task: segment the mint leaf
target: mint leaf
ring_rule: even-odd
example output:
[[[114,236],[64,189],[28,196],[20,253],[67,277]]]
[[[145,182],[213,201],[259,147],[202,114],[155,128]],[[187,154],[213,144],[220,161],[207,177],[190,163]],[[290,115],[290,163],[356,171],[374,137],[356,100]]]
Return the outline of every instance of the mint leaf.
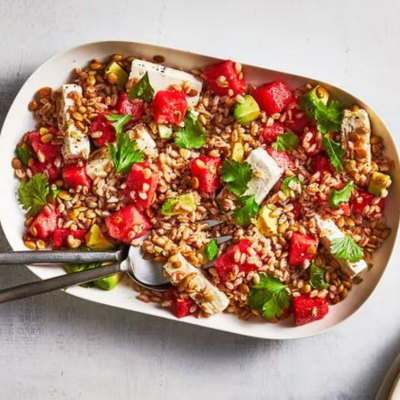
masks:
[[[207,137],[202,125],[192,111],[188,113],[185,118],[185,126],[177,132],[176,136],[175,143],[179,148],[192,149],[198,149],[204,146],[207,140]]]
[[[239,226],[246,226],[251,223],[251,219],[255,217],[259,210],[259,205],[255,201],[255,196],[253,195],[251,196],[245,196],[237,199],[236,204],[243,206],[235,211],[233,215],[236,221]]]
[[[24,180],[20,182],[20,185],[18,191],[19,202],[20,202],[24,210],[29,211],[30,214],[35,215],[39,213],[43,207],[47,202],[46,198],[49,193],[49,183],[47,177],[43,174],[36,174],[28,181]]]
[[[280,152],[286,151],[290,151],[298,147],[299,143],[299,139],[297,135],[296,135],[292,132],[286,132],[285,134],[279,135],[276,142],[272,143],[272,148]]]
[[[129,94],[129,100],[132,100],[136,98],[143,100],[145,102],[149,103],[153,100],[154,94],[155,93],[153,88],[150,83],[148,73],[147,71],[140,80],[130,89]]]
[[[316,289],[321,290],[328,289],[329,285],[325,280],[324,278],[325,274],[325,270],[316,266],[315,261],[314,259],[310,267],[310,282],[312,287]]]
[[[323,145],[330,159],[332,165],[338,173],[342,172],[343,170],[343,163],[344,151],[340,143],[338,143],[330,139],[329,135],[325,134],[323,138]]]
[[[247,190],[249,181],[252,179],[252,170],[250,164],[246,162],[240,163],[236,161],[232,160],[227,160],[222,163],[221,171],[221,175],[222,179],[227,185],[227,189],[239,197],[241,195]]]
[[[282,312],[290,306],[290,295],[286,289],[286,285],[276,278],[269,274],[260,274],[260,282],[252,287],[249,294],[249,305],[254,309],[261,310],[265,319],[270,320],[279,318],[282,314]]]
[[[347,235],[343,238],[333,239],[331,243],[330,250],[333,255],[338,258],[346,260],[351,262],[355,262],[360,261],[363,257],[363,250],[355,241],[350,235]]]
[[[205,246],[204,251],[203,251],[208,260],[209,261],[213,261],[216,257],[218,255],[219,249],[218,245],[216,240],[212,240]]]
[[[351,196],[352,192],[354,188],[354,182],[350,180],[349,180],[341,190],[337,190],[333,189],[330,191],[328,199],[328,203],[331,208],[338,208],[340,204],[348,202]]]

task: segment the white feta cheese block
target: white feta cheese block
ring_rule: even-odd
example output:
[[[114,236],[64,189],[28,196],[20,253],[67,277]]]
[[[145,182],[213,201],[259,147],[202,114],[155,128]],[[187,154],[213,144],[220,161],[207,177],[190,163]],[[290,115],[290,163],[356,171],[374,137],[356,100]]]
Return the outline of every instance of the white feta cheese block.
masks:
[[[209,281],[201,270],[195,267],[186,260],[180,252],[170,258],[169,262],[163,266],[165,272],[171,279],[172,284],[179,285],[183,279],[187,278],[187,286],[192,291],[189,295],[207,314],[211,315],[222,312],[224,310],[228,307],[229,303],[227,296]]]
[[[329,252],[330,250],[331,242],[335,239],[341,239],[346,236],[332,220],[324,220],[320,215],[316,214],[315,219],[317,227],[320,232],[324,232],[324,237],[321,237],[320,239],[322,243]],[[368,268],[367,264],[364,259],[357,262],[352,262],[333,256],[337,261],[340,265],[343,271],[351,277],[353,277],[359,274]]]
[[[244,194],[246,196],[254,195],[257,204],[261,204],[270,191],[283,174],[283,169],[279,167],[273,158],[263,149],[259,148],[252,151],[246,160],[250,165],[253,171],[253,176],[248,184],[248,188]]]
[[[79,85],[73,84],[64,84],[61,89],[61,103],[59,119],[58,118],[59,129],[64,135],[64,141],[62,149],[62,153],[65,160],[84,159],[88,159],[90,152],[90,141],[88,135],[76,126],[70,112],[70,107],[75,105],[75,100],[70,96],[74,93],[80,96],[82,95],[82,89]]]
[[[344,112],[343,120],[341,126],[341,135],[342,145],[346,152],[346,158],[355,161],[358,169],[362,167],[365,174],[371,171],[371,146],[370,142],[371,130],[370,122],[368,114],[365,110],[361,109],[353,111],[346,109]]]
[[[189,106],[193,107],[197,105],[202,88],[202,81],[193,75],[186,72],[145,61],[137,59],[134,59],[132,63],[131,73],[130,74],[129,79],[141,79],[148,71],[149,81],[155,92],[162,90],[167,90],[172,85],[182,86],[184,83],[189,89],[187,92],[186,98]]]
[[[153,154],[156,150],[156,143],[152,137],[150,132],[147,127],[143,123],[139,123],[132,128],[129,132],[130,139],[136,141],[138,149],[145,152],[147,154]]]

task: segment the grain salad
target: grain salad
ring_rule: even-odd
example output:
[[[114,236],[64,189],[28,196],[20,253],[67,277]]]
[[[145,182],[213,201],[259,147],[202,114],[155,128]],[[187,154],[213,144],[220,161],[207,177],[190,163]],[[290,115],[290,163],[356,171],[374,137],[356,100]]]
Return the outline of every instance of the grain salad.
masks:
[[[362,283],[362,275],[373,267],[372,256],[390,234],[384,215],[385,202],[391,183],[390,172],[394,164],[386,157],[383,140],[372,130],[367,111],[355,104],[345,107],[336,100],[322,84],[292,88],[282,79],[257,86],[246,80],[246,68],[228,60],[189,72],[163,66],[164,59],[145,60],[116,54],[105,60],[91,60],[85,68],[76,68],[72,80],[58,88],[42,87],[28,105],[36,123],[17,145],[12,165],[19,183],[18,199],[26,213],[24,244],[31,250],[61,249],[109,250],[125,245],[142,246],[143,257],[157,261],[172,284],[164,293],[149,291],[134,282],[133,287],[141,301],[157,303],[179,318],[188,316],[207,317],[223,312],[231,313],[246,321],[252,317],[269,323],[290,317],[297,326],[325,318],[331,306],[347,299],[354,284]],[[115,288],[121,280],[121,273],[87,284],[107,291]],[[66,265],[69,273],[99,266],[91,265]],[[217,239],[222,236],[233,236],[230,241],[220,244]],[[208,220],[220,221],[210,229]]]

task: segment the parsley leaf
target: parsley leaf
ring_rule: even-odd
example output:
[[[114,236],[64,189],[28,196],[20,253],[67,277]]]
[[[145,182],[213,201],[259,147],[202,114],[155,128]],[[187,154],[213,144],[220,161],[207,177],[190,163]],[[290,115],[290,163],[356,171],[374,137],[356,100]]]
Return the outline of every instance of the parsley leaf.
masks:
[[[337,190],[333,189],[330,191],[328,199],[328,203],[331,208],[338,208],[340,204],[348,202],[351,196],[352,192],[354,188],[354,183],[352,180],[348,180],[344,186],[341,190]]]
[[[290,151],[298,147],[299,143],[299,139],[297,135],[296,135],[292,132],[286,132],[285,134],[279,135],[276,142],[272,143],[272,148],[280,152],[286,151]]]
[[[324,135],[323,140],[323,145],[330,159],[332,165],[336,170],[339,173],[343,171],[343,161],[344,151],[340,143],[338,143],[330,139],[329,135]]]
[[[302,189],[301,183],[299,179],[296,177],[288,177],[283,180],[282,185],[282,190],[286,197],[290,195],[290,191],[295,191],[293,192],[301,193]]]
[[[175,143],[179,148],[192,149],[198,149],[204,146],[207,140],[206,134],[201,124],[196,117],[193,112],[189,112],[185,118],[185,126],[177,132]]]
[[[237,199],[236,204],[244,206],[234,211],[233,215],[238,225],[242,226],[246,226],[251,223],[251,219],[255,217],[259,210],[259,205],[255,201],[255,196],[253,195],[251,196],[245,196]]]
[[[252,170],[250,164],[246,162],[240,163],[236,161],[232,160],[226,160],[222,163],[221,174],[222,179],[227,185],[227,189],[239,197],[241,195],[247,190],[249,181],[252,179]]]
[[[142,99],[144,102],[148,102],[148,103],[152,101],[154,96],[154,90],[150,83],[148,73],[147,71],[140,80],[133,86],[132,87],[129,92],[129,100],[132,100],[136,98]]]
[[[205,256],[207,257],[208,261],[213,261],[216,257],[217,256],[219,251],[219,247],[216,240],[213,239],[205,246],[203,251]]]
[[[300,98],[299,103],[301,107],[306,113],[308,116],[316,121],[318,130],[322,133],[331,133],[339,130],[340,128],[343,117],[342,105],[338,101],[334,100],[327,104],[326,104],[316,95],[315,90],[311,90]]]
[[[290,296],[286,289],[286,285],[276,278],[269,274],[260,274],[260,282],[251,288],[249,296],[249,303],[252,308],[262,310],[264,318],[268,320],[273,320],[279,318],[282,314],[282,312],[290,306]]]
[[[363,257],[363,250],[355,241],[350,235],[347,235],[343,238],[337,238],[332,240],[330,248],[331,253],[336,257],[342,259],[352,262],[360,261]]]
[[[321,290],[328,289],[329,285],[325,280],[324,278],[325,274],[325,270],[321,268],[316,265],[315,261],[314,259],[310,267],[310,282],[312,287],[316,289]]]
[[[115,130],[117,133],[122,131],[123,127],[131,120],[132,116],[130,115],[111,114],[107,114],[109,115],[106,115],[107,120],[111,121],[114,123],[112,125],[114,126]]]
[[[135,162],[136,163],[142,162],[144,158],[144,152],[137,150],[137,143],[129,138],[122,130],[125,124],[131,120],[131,115],[126,115],[110,114],[105,117],[110,121],[114,121],[113,125],[117,134],[117,141],[116,146],[111,144],[107,144],[116,172],[119,173],[127,173]]]
[[[26,144],[24,144],[22,145],[17,147],[15,151],[18,158],[25,167],[28,165],[28,162],[31,157],[32,159],[32,152],[31,152]]]
[[[49,183],[47,177],[43,174],[36,174],[28,181],[24,180],[20,182],[20,185],[18,191],[19,202],[20,202],[24,210],[29,211],[30,214],[35,215],[39,213],[44,205],[47,203],[46,198],[49,192]]]

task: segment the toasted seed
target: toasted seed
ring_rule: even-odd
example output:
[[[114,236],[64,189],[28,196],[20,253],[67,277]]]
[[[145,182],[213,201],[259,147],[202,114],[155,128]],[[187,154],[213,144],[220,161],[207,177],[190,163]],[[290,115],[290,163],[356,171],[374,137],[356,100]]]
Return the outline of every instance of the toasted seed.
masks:
[[[30,232],[31,232],[33,236],[37,236],[38,233],[36,227],[32,226],[30,230]]]
[[[46,159],[45,155],[40,149],[37,153],[38,160],[42,163],[43,163],[47,160]]]
[[[191,181],[192,183],[192,187],[195,189],[199,188],[199,179],[196,177],[192,177]]]
[[[46,246],[45,242],[42,240],[38,240],[37,242],[36,240],[36,245],[39,250],[44,250]]]
[[[151,169],[147,168],[146,167],[143,171],[144,180],[145,179],[149,179],[151,177],[152,173]]]
[[[16,158],[13,158],[12,162],[12,166],[14,169],[18,169],[22,168],[22,164],[20,160],[19,159],[15,157]]]
[[[36,250],[37,249],[36,244],[35,242],[29,241],[24,241],[24,245],[28,248],[32,250]]]
[[[38,108],[38,103],[34,100],[32,100],[29,104],[28,109],[33,112],[34,110],[35,112]]]
[[[49,133],[48,134],[42,135],[41,138],[41,142],[44,143],[48,143],[52,141],[53,139],[53,135]]]
[[[111,73],[107,75],[107,79],[110,84],[114,84],[118,82],[118,77],[115,73]]]

